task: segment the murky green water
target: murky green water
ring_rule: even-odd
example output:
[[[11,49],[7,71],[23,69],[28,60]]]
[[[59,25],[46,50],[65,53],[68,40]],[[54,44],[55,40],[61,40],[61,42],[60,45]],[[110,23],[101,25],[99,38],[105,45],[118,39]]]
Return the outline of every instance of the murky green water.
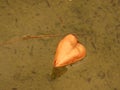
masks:
[[[66,0],[0,0],[0,60],[0,90],[120,90],[120,85],[119,87],[120,81],[120,0],[70,0],[72,1]],[[69,33],[73,33],[77,35],[80,42],[86,46],[87,52],[87,56],[84,60],[77,63],[72,66],[68,66],[67,70],[64,74],[62,73],[59,77],[54,80],[50,80],[50,75],[52,72],[52,65],[56,48],[58,43],[64,36]],[[44,36],[40,38],[35,38],[23,39],[26,35],[37,36],[46,35],[47,33],[48,37]],[[50,36],[48,35],[57,35],[55,36]]]

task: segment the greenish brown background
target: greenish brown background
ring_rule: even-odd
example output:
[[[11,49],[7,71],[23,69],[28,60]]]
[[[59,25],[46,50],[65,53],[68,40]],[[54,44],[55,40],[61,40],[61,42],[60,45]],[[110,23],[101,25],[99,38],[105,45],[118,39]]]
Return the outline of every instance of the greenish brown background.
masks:
[[[73,1],[65,0],[0,0],[0,90],[120,90],[120,0],[71,0]],[[55,50],[59,41],[69,33],[73,33],[77,35],[80,42],[86,47],[87,51],[87,55],[84,60],[77,63],[72,66],[68,66],[68,71],[59,78],[53,81],[49,81],[49,75],[52,71],[52,63],[54,58]],[[9,44],[4,42],[12,40],[16,38],[22,38],[23,36],[28,35],[42,35],[46,34],[53,35],[60,35],[55,37],[51,37],[25,40],[18,40]]]

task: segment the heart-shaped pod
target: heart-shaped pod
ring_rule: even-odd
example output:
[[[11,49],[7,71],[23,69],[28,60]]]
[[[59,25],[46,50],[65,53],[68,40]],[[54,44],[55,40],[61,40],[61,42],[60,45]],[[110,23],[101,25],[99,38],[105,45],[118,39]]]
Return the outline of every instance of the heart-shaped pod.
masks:
[[[56,50],[56,52],[54,60],[54,67],[60,67],[68,65],[76,62],[84,58],[86,54],[86,50],[84,46],[78,42],[77,38],[73,34],[69,34],[66,36],[60,41]]]

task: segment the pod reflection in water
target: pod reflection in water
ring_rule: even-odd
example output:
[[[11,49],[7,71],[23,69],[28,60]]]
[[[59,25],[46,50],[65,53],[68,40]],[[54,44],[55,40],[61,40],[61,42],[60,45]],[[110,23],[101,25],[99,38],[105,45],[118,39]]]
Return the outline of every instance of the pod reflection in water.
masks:
[[[51,74],[52,78],[56,79],[54,78],[61,76],[66,70],[67,72],[66,66],[72,64],[81,60],[86,56],[86,50],[84,46],[78,42],[78,41],[75,35],[71,34],[69,34],[66,36],[60,41],[56,50],[56,52],[53,64],[54,68],[53,69],[52,76]]]

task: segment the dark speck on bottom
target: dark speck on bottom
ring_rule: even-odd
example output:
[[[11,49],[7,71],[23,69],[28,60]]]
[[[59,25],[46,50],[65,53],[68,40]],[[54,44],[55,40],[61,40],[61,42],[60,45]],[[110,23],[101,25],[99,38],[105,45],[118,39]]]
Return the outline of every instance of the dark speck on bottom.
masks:
[[[102,71],[101,70],[98,74],[98,76],[100,79],[104,79],[105,77],[105,73]]]
[[[115,90],[117,90],[117,88],[112,89]]]
[[[17,90],[17,88],[12,88],[12,90]]]

